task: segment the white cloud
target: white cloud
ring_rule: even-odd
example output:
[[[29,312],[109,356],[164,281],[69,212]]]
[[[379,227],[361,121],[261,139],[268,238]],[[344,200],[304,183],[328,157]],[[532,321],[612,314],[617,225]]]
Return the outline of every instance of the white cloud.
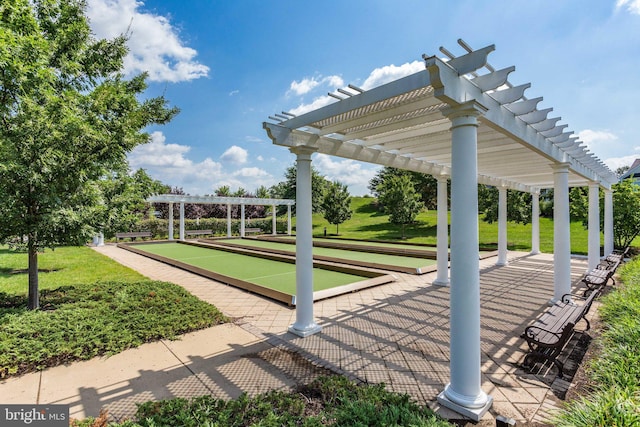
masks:
[[[366,90],[370,89],[412,74],[416,73],[425,69],[424,61],[415,61],[410,63],[406,63],[399,66],[393,65],[393,64],[374,69],[369,76],[364,82],[361,87]]]
[[[166,143],[166,138],[162,132],[156,131],[151,134],[151,142],[137,147],[131,152],[128,159],[130,165],[133,170],[140,168],[146,169],[150,176],[168,185],[182,188],[189,194],[212,194],[214,190],[222,186],[227,185],[234,191],[241,187],[250,192],[262,185],[268,187],[278,182],[269,172],[257,167],[244,167],[240,169],[226,170],[224,165],[209,158],[196,162],[186,157],[191,148],[185,145]],[[230,158],[237,154],[239,159],[246,158],[246,151],[238,147],[232,147],[226,152],[231,152]]]
[[[356,195],[365,195],[369,193],[367,187],[371,179],[377,172],[380,167],[366,164],[367,168],[363,168],[364,163],[349,159],[345,159],[335,160],[330,156],[323,154],[316,154],[313,160],[313,164],[321,174],[331,181],[338,181],[348,186],[351,194]]]
[[[406,63],[400,66],[390,65],[374,69],[361,86],[362,89],[367,90],[415,73],[424,70],[424,61],[415,61],[410,63]],[[289,92],[294,91],[294,88],[300,91],[295,93],[299,95],[306,93],[317,86],[322,82],[327,82],[333,89],[345,86],[343,79],[338,76],[329,76],[319,81],[314,78],[292,83]],[[304,103],[293,109],[289,110],[292,114],[299,115],[315,110],[336,101],[335,98],[325,95],[314,99],[311,103]],[[302,93],[302,88],[311,88],[307,91]]]
[[[218,181],[225,175],[221,164],[208,158],[196,163],[184,156],[191,150],[189,146],[174,144],[166,144],[166,138],[162,132],[156,131],[151,134],[151,142],[136,147],[128,156],[129,163],[132,169],[144,168],[154,178],[168,185],[181,187],[192,194],[200,194],[211,193],[213,189],[212,185]]]
[[[177,144],[165,144],[166,138],[162,132],[156,131],[151,134],[151,142],[136,147],[130,154],[129,159],[131,166],[135,169],[142,167],[188,167],[192,166],[192,162],[183,156],[190,151],[190,147]]]
[[[640,0],[617,0],[616,5],[616,9],[626,8],[629,13],[637,15],[640,15]]]
[[[245,141],[255,143],[260,143],[264,142],[264,139],[258,137],[252,136],[246,136],[245,139]]]
[[[237,90],[232,90],[234,91],[229,92],[229,96],[233,96],[238,94],[241,91]]]
[[[240,147],[234,145],[228,149],[221,155],[220,159],[224,161],[236,164],[243,164],[247,162],[248,152],[244,149]]]
[[[587,149],[593,152],[600,145],[606,144],[616,140],[619,138],[614,134],[607,131],[602,131],[586,129],[577,134],[578,138],[583,142]]]
[[[264,160],[263,156],[259,155],[258,155],[256,159],[259,161],[262,161],[260,162],[264,161]]]
[[[312,111],[327,105],[337,100],[329,96],[323,96],[315,99],[309,104],[302,104],[295,108],[288,111],[292,114],[296,115],[300,115],[310,111]]]
[[[233,177],[249,177],[253,178],[262,177],[267,177],[271,175],[262,169],[255,167],[246,167],[248,168],[243,168],[233,173]]]
[[[321,83],[313,78],[306,78],[298,82],[294,81],[290,84],[290,88],[289,90],[297,95],[303,95],[309,92],[319,85]]]
[[[606,166],[607,166],[614,172],[621,167],[627,166],[631,166],[636,159],[640,158],[640,155],[630,155],[622,157],[611,158],[603,160]],[[635,150],[638,150],[637,146]]]
[[[341,77],[336,75],[332,75],[327,77],[323,79],[323,83],[326,83],[329,87],[336,88],[341,87],[345,85],[344,81]]]
[[[310,92],[317,87],[321,85],[327,86],[333,89],[344,86],[344,81],[340,76],[334,75],[326,77],[319,77],[305,78],[300,81],[293,81],[290,85],[288,93],[293,93],[299,96],[304,95]]]
[[[147,71],[151,81],[164,81],[175,82],[191,80],[208,76],[209,68],[195,60],[197,51],[185,45],[180,39],[177,31],[171,24],[167,18],[138,10],[145,3],[135,0],[88,0],[87,7],[87,12],[93,32],[99,38],[112,38],[124,34],[129,35],[127,44],[130,50],[124,62],[125,71],[128,75]]]

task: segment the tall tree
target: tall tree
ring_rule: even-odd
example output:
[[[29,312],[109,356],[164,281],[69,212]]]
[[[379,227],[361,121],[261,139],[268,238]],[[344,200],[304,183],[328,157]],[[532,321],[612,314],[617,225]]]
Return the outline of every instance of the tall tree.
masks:
[[[102,208],[101,219],[101,229],[107,237],[112,237],[119,231],[134,229],[145,216],[149,216],[150,204],[145,201],[151,194],[163,194],[168,192],[168,187],[160,182],[151,178],[143,168],[131,173],[127,170],[113,171],[96,182],[100,192],[100,202],[98,206]]]
[[[531,223],[531,194],[523,192],[507,190],[507,220],[523,224]],[[498,220],[499,200],[499,191],[496,187],[478,184],[478,208],[483,220],[489,223],[492,223]]]
[[[324,218],[331,224],[336,225],[336,234],[339,234],[338,226],[352,217],[352,211],[350,207],[351,198],[347,186],[337,181],[334,181],[328,185],[321,207],[323,212]]]
[[[285,172],[285,180],[271,187],[270,192],[271,196],[275,198],[290,199],[296,199],[297,173],[296,165],[287,168]],[[312,166],[311,170],[312,190],[312,210],[315,214],[321,212],[322,207],[321,207],[328,182],[326,178],[322,175]],[[286,207],[281,206],[278,213],[279,215],[286,211]],[[295,212],[295,204],[292,208],[292,211]]]
[[[640,233],[640,186],[634,183],[632,179],[627,179],[613,186],[613,215],[614,237],[615,246],[621,249],[626,248]],[[601,209],[601,223],[603,220],[603,209]]]
[[[424,206],[428,209],[437,209],[437,180],[432,176],[427,174],[399,169],[391,167],[383,167],[370,181],[368,187],[374,196],[378,198],[378,186],[390,177],[404,175],[409,177],[417,193],[419,193]]]
[[[140,101],[146,86],[144,73],[125,80],[121,71],[127,50],[124,36],[109,40],[97,40],[92,36],[84,10],[86,5],[84,0],[3,0],[0,10],[0,182],[0,240],[27,237],[29,267],[29,308],[34,309],[39,307],[37,254],[42,248],[85,242],[97,229],[100,215],[95,215],[100,196],[95,181],[112,170],[121,170],[126,162],[126,154],[136,146],[149,141],[149,135],[140,131],[149,125],[166,123],[177,113],[177,109],[169,108],[163,96]]]
[[[402,229],[402,238],[405,239],[405,226],[414,222],[416,217],[420,212],[424,205],[420,199],[420,195],[416,192],[410,177],[406,175],[399,175],[390,177],[382,182],[377,189],[379,202],[382,206],[385,213],[389,214],[389,220],[392,224],[401,225]]]

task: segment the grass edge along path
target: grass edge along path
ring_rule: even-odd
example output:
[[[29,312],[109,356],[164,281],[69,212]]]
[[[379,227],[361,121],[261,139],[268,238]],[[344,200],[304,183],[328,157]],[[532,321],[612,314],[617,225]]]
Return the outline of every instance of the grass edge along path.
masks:
[[[629,427],[640,425],[640,256],[620,267],[619,273],[621,284],[601,299],[602,304],[599,311],[603,326],[601,335],[597,336],[594,342],[596,356],[586,365],[586,373],[588,377],[588,393],[568,402],[563,410],[556,414],[552,421],[554,426],[563,427],[573,426],[578,427],[605,426]]]
[[[50,282],[41,291],[41,310],[27,310],[26,277],[16,279],[15,274],[0,275],[0,378],[4,378],[103,355],[112,355],[148,342],[164,339],[173,339],[181,334],[226,322],[227,318],[214,306],[197,298],[179,286],[172,283],[137,279],[136,274],[122,281],[102,281],[99,265],[106,265],[109,270],[125,272],[129,269],[85,246],[71,251],[57,250],[48,254],[47,262],[57,274],[58,286]],[[18,258],[27,254],[11,254],[2,252],[4,265],[15,265],[21,262]],[[65,278],[83,269],[82,263],[90,272],[81,275],[86,282]],[[16,280],[25,280],[23,294],[13,290]],[[81,254],[74,260],[70,254]],[[93,262],[87,266],[87,258]],[[9,293],[4,288],[12,288]]]

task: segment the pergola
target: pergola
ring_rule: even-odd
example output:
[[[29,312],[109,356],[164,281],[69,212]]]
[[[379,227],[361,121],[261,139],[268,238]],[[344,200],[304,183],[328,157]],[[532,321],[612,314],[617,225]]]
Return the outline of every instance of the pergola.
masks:
[[[314,319],[312,295],[311,156],[315,152],[429,174],[438,179],[438,275],[433,285],[450,285],[450,381],[438,398],[440,403],[477,421],[490,408],[493,399],[481,390],[480,305],[478,246],[477,183],[495,186],[499,191],[499,237],[497,265],[507,264],[506,199],[508,189],[532,193],[533,198],[532,253],[539,252],[539,194],[541,189],[554,188],[554,301],[571,289],[570,263],[569,187],[589,186],[589,269],[595,268],[600,258],[599,191],[603,189],[605,198],[605,254],[613,251],[612,186],[617,178],[564,124],[558,124],[560,117],[548,118],[552,108],[537,109],[542,97],[528,99],[524,94],[530,83],[513,86],[507,78],[516,67],[495,70],[486,60],[494,45],[475,50],[459,39],[465,53],[458,57],[441,47],[444,58],[423,55],[425,70],[366,91],[351,85],[331,95],[339,101],[298,116],[285,112],[273,116],[262,125],[274,144],[286,147],[297,156],[297,304],[296,321],[288,330],[303,337],[321,331]],[[447,247],[449,238],[447,228],[447,179],[451,180],[450,280],[448,276]]]
[[[177,195],[172,194],[150,196],[146,202],[155,203],[169,203],[168,234],[170,240],[174,240],[173,233],[174,228],[173,207],[173,203],[179,203],[179,240],[185,240],[184,213],[184,207],[185,203],[196,204],[222,204],[227,206],[227,237],[231,237],[231,205],[241,205],[241,211],[240,236],[245,238],[245,206],[272,206],[272,234],[276,235],[276,206],[287,205],[288,220],[287,224],[288,235],[291,235],[291,206],[295,204],[295,200],[287,199],[254,198],[232,197],[202,196]]]

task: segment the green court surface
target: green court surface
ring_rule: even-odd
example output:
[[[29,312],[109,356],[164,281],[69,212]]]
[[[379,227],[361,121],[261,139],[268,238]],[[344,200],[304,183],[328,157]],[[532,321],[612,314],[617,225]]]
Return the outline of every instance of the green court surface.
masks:
[[[365,246],[369,246],[393,249],[404,249],[414,251],[424,251],[428,253],[436,251],[438,247],[415,244],[408,244],[389,242],[349,240],[350,239],[330,238],[314,237],[312,241],[320,243],[336,243],[342,245]],[[291,240],[295,241],[295,236],[286,236],[278,235],[276,239]],[[268,235],[265,237],[272,237]]]
[[[410,257],[399,255],[373,253],[343,249],[339,249],[313,246],[313,252],[314,256],[327,257],[372,264],[407,267],[418,269],[423,267],[435,265],[436,261],[432,259]],[[240,245],[260,249],[272,249],[282,251],[286,251],[295,254],[295,245],[266,240],[254,239],[217,239],[214,243],[221,243],[233,245]]]
[[[276,290],[293,296],[296,292],[296,265],[290,263],[266,259],[209,248],[200,247],[176,243],[164,243],[160,244],[136,244],[134,248],[175,260],[196,267],[248,282],[267,288]],[[313,268],[313,274],[314,292],[349,284],[367,279],[368,277],[317,268]]]

